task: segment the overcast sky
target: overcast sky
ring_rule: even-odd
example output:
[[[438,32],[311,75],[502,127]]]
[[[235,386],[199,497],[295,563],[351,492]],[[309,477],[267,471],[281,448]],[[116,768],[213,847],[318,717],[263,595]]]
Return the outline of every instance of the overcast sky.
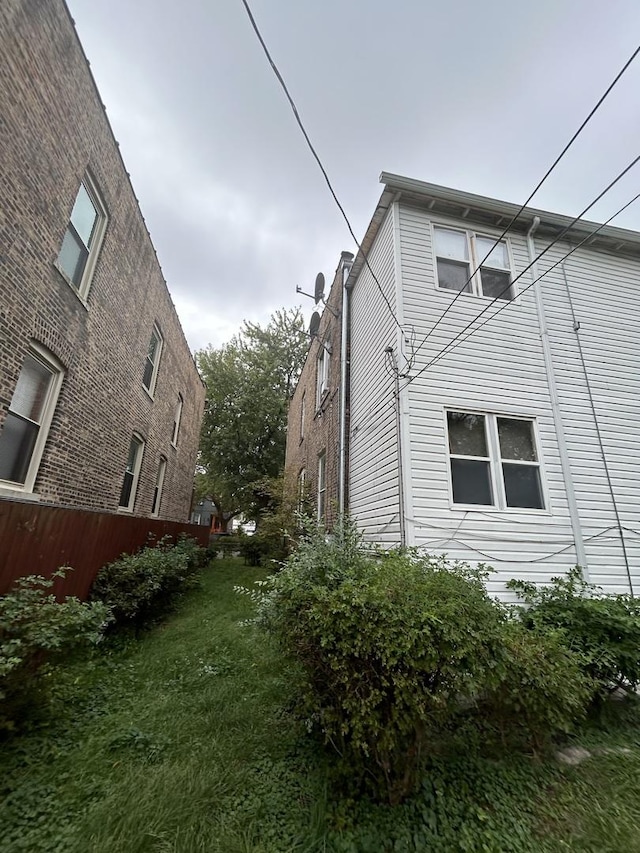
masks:
[[[640,41],[639,0],[484,0],[447,0],[252,0],[253,13],[359,239],[363,236],[381,189],[377,179],[383,170],[517,203],[522,203]],[[295,293],[296,284],[311,292],[318,270],[331,279],[342,250],[355,248],[238,0],[67,0],[130,174],[176,306],[192,350],[227,341],[245,318],[264,323],[274,309],[303,304],[307,318],[314,306]],[[535,207],[576,215],[640,152],[640,56],[633,64],[564,160],[532,202]],[[640,190],[640,165],[588,216],[602,221]],[[611,224],[640,229],[640,202]]]

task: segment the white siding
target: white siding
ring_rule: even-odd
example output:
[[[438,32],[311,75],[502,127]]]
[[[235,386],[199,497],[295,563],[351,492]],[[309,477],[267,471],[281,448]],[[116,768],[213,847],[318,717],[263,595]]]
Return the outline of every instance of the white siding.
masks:
[[[628,561],[636,594],[640,588],[640,372],[638,356],[640,313],[637,297],[640,274],[640,261],[584,248],[576,251],[565,263],[568,283],[577,320],[580,324],[579,334],[613,488],[624,533]],[[542,279],[546,313],[579,513],[584,533],[590,580],[612,591],[629,592],[629,584],[620,535],[597,434],[584,371],[579,352],[567,289],[561,268],[557,267]],[[541,262],[541,273],[570,250],[568,245],[553,248]]]
[[[399,512],[396,425],[393,397],[394,381],[385,365],[385,347],[395,346],[397,326],[370,272],[365,264],[353,288],[351,308],[351,389],[350,412],[349,512],[368,539],[387,544],[399,544]],[[393,310],[397,313],[395,296],[393,218],[389,211],[369,252],[368,260]]]
[[[489,582],[490,591],[505,596],[504,582],[513,576],[544,581],[576,564],[576,557],[545,368],[533,288],[505,308],[500,315],[443,358],[431,366],[408,386],[411,444],[410,448],[415,544],[433,552],[446,552],[452,558],[491,564],[496,570]],[[451,505],[445,420],[445,408],[530,417],[537,421],[546,493],[546,510],[461,509]],[[456,294],[436,289],[431,223],[427,212],[405,206],[401,207],[401,260],[403,279],[404,323],[415,328],[417,340],[420,344],[442,312],[453,300]],[[491,301],[483,297],[463,294],[433,334],[415,354],[414,375],[433,358]],[[516,275],[529,263],[525,238],[517,235],[509,239]],[[473,229],[472,223],[439,219],[435,222]],[[530,271],[517,284],[522,288],[531,282]],[[481,318],[494,315],[500,303]]]

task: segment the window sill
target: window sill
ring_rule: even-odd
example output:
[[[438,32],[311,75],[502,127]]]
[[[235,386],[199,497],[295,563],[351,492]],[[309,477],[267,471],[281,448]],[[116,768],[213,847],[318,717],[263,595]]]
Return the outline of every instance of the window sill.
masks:
[[[173,449],[177,451],[178,449],[178,444],[172,441],[171,440],[170,445]]]
[[[450,288],[446,288],[436,285],[435,290],[441,293],[446,293],[456,298],[459,295],[466,297],[472,297],[490,302],[494,302],[494,297],[488,296],[470,291],[472,292],[454,290]],[[508,300],[504,299],[500,299],[496,300],[496,304],[499,303],[520,304],[519,293],[516,293],[514,297]]]
[[[142,387],[144,391],[151,401],[154,402],[155,400],[154,395],[143,383]]]
[[[87,287],[87,292],[83,294],[71,281],[61,267],[54,261],[52,265],[55,270],[69,288],[86,311],[90,310],[86,300],[89,290]]]
[[[127,515],[132,515],[133,513],[133,507],[129,508],[119,506],[115,512]]]
[[[449,506],[451,510],[456,510],[464,512],[479,512],[493,514],[500,513],[510,515],[519,515],[523,514],[530,515],[534,517],[552,517],[552,513],[550,509],[546,508],[541,509],[524,507],[501,507],[489,505],[473,504],[460,504],[450,501]]]
[[[35,503],[41,501],[41,497],[37,494],[25,489],[25,487],[18,485],[14,486],[7,483],[0,483],[0,498],[12,498]]]

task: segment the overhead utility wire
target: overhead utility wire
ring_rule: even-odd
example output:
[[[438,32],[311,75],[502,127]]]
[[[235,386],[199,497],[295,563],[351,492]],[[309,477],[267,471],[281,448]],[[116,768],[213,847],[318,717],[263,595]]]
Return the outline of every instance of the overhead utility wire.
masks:
[[[356,236],[345,211],[332,185],[326,170],[312,143],[299,114],[297,107],[277,66],[272,58],[258,27],[247,0],[241,0],[248,16],[253,29],[260,43],[270,65],[287,98],[297,123],[309,148],[321,171],[325,181],[355,243],[358,248],[397,327],[402,331],[402,327],[378,279],[370,265],[368,258]]]
[[[632,168],[640,161],[640,154],[587,206],[587,207],[564,228],[556,238],[543,249],[496,297],[458,333],[452,339],[449,343],[413,376],[408,378],[405,387],[419,377],[425,370],[450,352],[459,345],[455,342],[468,330],[499,300],[510,290],[512,286],[552,248],[555,244],[559,242],[576,223]],[[574,248],[564,256],[563,260],[590,239],[634,202],[640,195],[638,194],[604,222],[591,232]],[[510,301],[505,301],[503,305],[481,325],[471,331],[460,343],[465,341],[488,321],[494,317],[510,304]],[[543,276],[540,276],[520,291],[519,295],[525,292]],[[548,269],[547,273],[558,265],[559,261]]]
[[[401,391],[417,378],[437,361],[444,357],[467,340],[471,335],[476,333],[502,311],[511,305],[510,301],[504,302],[498,310],[477,327],[469,332],[464,339],[451,346],[463,333],[481,317],[484,312],[494,304],[495,299],[478,315],[429,362],[421,368],[419,372],[412,377],[408,377],[406,383],[402,386]],[[521,291],[519,295],[524,293],[582,246],[631,205],[640,198],[640,192],[605,221],[587,235],[575,246],[547,270],[531,282]],[[386,404],[387,388],[374,402],[366,416],[367,422],[376,417],[382,410]],[[545,252],[541,252],[535,260],[537,261]],[[375,408],[382,400],[386,401],[382,405]]]
[[[501,241],[507,234],[520,215],[559,163],[623,75],[640,51],[639,45],[610,84],[584,120],[528,197],[513,216],[492,247],[471,273],[462,288],[451,302],[440,315],[433,326],[427,333],[415,351],[415,356],[440,324],[477,273],[481,268]]]

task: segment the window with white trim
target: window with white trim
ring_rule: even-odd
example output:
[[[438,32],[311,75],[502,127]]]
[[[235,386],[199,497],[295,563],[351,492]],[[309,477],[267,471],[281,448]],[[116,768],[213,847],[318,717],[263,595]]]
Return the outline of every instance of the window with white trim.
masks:
[[[434,253],[436,260],[437,283],[439,288],[510,301],[515,297],[509,249],[505,239],[496,243],[495,239],[470,232],[434,226]]]
[[[101,200],[95,184],[89,176],[85,176],[77,195],[56,263],[57,268],[82,299],[86,299],[105,230],[107,221],[106,210]]]
[[[300,425],[300,441],[304,440],[305,430],[306,404],[306,391],[303,391],[302,396],[301,402]]]
[[[165,477],[167,461],[165,457],[160,456],[154,489],[151,511],[151,515],[155,517],[159,515],[161,503],[163,486]]]
[[[318,457],[317,482],[317,516],[318,522],[323,522],[325,518],[326,506],[326,453],[324,450]]]
[[[319,407],[325,394],[329,388],[329,369],[330,353],[328,348],[325,344],[321,344],[317,360],[316,385],[316,407]]]
[[[145,361],[143,375],[143,385],[152,397],[154,392],[156,383],[161,353],[163,341],[158,327],[154,324]]]
[[[171,442],[174,447],[177,447],[183,404],[183,398],[181,394],[178,394],[178,399],[175,410],[173,424]]]
[[[449,458],[453,503],[468,506],[492,506],[502,509],[511,508],[544,509],[545,505],[535,426],[535,422],[531,419],[455,411],[447,411],[447,422]]]
[[[298,494],[297,509],[299,513],[303,513],[306,496],[306,469],[303,467],[300,471],[298,477]]]
[[[32,492],[63,378],[63,366],[50,354],[35,343],[25,357],[0,434],[0,480],[5,486]]]
[[[119,509],[127,511],[132,511],[134,507],[145,442],[139,435],[135,434],[131,438],[119,501]]]

